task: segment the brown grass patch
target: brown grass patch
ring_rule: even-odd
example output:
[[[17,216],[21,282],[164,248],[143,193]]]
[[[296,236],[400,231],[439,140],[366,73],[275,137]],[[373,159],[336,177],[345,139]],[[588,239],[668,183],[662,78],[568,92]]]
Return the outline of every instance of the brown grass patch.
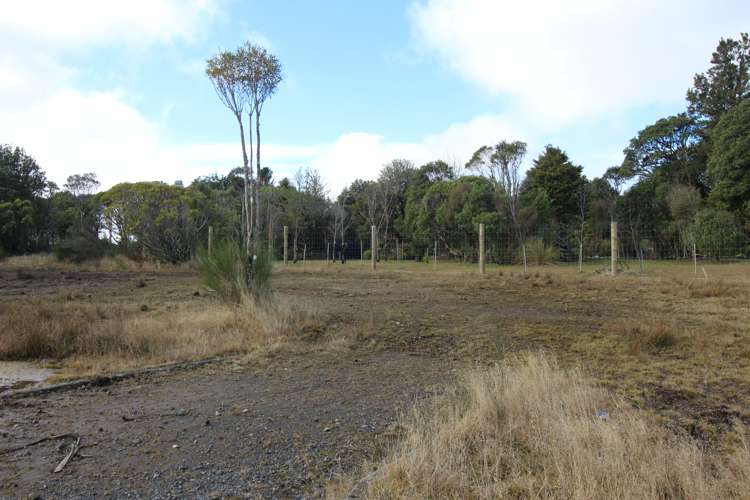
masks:
[[[691,283],[688,288],[690,298],[704,298],[727,297],[739,298],[748,295],[746,287],[741,288],[735,284],[728,283],[722,280],[716,281],[703,281]]]
[[[674,327],[668,323],[660,321],[651,321],[649,322],[633,322],[625,323],[619,327],[621,333],[625,336],[628,342],[628,349],[630,354],[636,354],[642,352],[656,353],[673,347],[678,341],[678,337],[674,332]]]
[[[42,253],[36,254],[8,257],[0,261],[0,268],[11,269],[21,269],[18,273],[27,273],[25,269],[55,269],[73,271],[133,272],[185,271],[191,269],[191,263],[186,263],[177,265],[161,263],[157,261],[136,261],[122,255],[118,255],[114,257],[105,257],[100,259],[78,263],[57,260],[52,254]]]
[[[733,448],[722,457],[704,452],[691,438],[672,434],[649,417],[589,382],[579,370],[564,370],[544,356],[529,356],[506,366],[469,374],[455,387],[426,407],[417,407],[404,423],[407,430],[404,438],[382,462],[366,490],[366,497],[374,498],[738,498],[750,491],[750,455],[743,431],[737,430]],[[597,417],[597,409],[605,409],[609,415],[607,421]]]
[[[246,352],[260,345],[288,339],[318,320],[309,310],[294,307],[287,303],[271,303],[261,306],[251,302],[236,307],[210,301],[192,305],[186,304],[160,311],[154,311],[141,307],[29,299],[0,303],[0,359],[12,360],[45,359],[66,360],[66,365],[82,371],[119,368]]]

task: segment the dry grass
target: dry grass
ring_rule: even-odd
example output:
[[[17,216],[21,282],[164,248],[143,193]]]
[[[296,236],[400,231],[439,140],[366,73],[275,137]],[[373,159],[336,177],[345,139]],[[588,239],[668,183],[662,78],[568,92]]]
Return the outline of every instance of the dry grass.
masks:
[[[629,346],[629,353],[636,354],[640,352],[657,353],[663,350],[673,347],[678,341],[678,337],[673,326],[663,321],[632,321],[621,324],[620,329]]]
[[[648,416],[589,383],[578,370],[562,370],[546,357],[529,356],[505,366],[468,374],[462,382],[427,408],[419,407],[405,420],[406,436],[379,466],[366,492],[369,498],[715,498],[745,497],[750,488],[750,455],[744,435],[735,430],[734,447],[721,457],[704,451],[688,437],[671,434]],[[599,408],[610,413],[607,421],[596,416]]]
[[[748,296],[748,291],[746,287],[741,287],[736,284],[732,284],[722,279],[713,281],[707,280],[703,280],[695,282],[691,282],[688,286],[689,298],[704,298],[727,297],[734,297],[739,298]]]
[[[0,261],[0,269],[21,269],[23,273],[27,269],[55,269],[73,271],[133,272],[151,272],[185,270],[191,269],[189,263],[177,265],[166,264],[155,261],[136,261],[124,256],[106,257],[100,259],[78,263],[57,260],[51,253],[35,254],[9,257]]]
[[[159,311],[149,310],[148,306],[140,307],[124,306],[112,304],[29,299],[0,302],[0,359],[13,360],[51,359],[64,361],[64,367],[76,374],[113,370],[234,353],[245,353],[260,346],[288,339],[318,320],[313,313],[282,301],[260,306],[251,301],[238,306],[225,305],[216,301],[208,301],[196,305],[187,303]]]

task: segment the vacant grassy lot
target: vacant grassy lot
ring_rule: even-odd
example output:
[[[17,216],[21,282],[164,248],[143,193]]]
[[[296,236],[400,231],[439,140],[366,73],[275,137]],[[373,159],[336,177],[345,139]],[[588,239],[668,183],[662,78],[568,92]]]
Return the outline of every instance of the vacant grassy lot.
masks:
[[[0,359],[45,359],[64,368],[66,376],[227,353],[245,353],[247,363],[274,371],[275,360],[299,357],[309,365],[341,364],[342,378],[360,360],[397,352],[400,372],[434,370],[438,386],[462,371],[480,374],[528,352],[542,352],[564,372],[553,374],[563,387],[574,373],[586,379],[584,413],[572,415],[579,419],[597,405],[614,415],[642,418],[648,426],[640,442],[655,444],[662,456],[682,456],[674,469],[658,469],[670,480],[651,483],[652,490],[675,494],[697,470],[703,482],[692,486],[730,493],[733,478],[748,474],[739,454],[750,418],[750,264],[712,264],[695,275],[691,264],[649,263],[641,274],[636,266],[614,278],[602,272],[603,265],[587,265],[582,274],[573,266],[532,267],[526,275],[520,268],[490,266],[483,277],[471,266],[448,264],[382,263],[374,273],[366,263],[278,265],[273,281],[281,306],[259,309],[225,306],[202,287],[191,269],[145,268],[112,262],[80,268],[42,264],[28,268],[7,260],[0,268]],[[463,400],[441,399],[440,407],[456,409],[453,420],[436,416],[427,408],[417,421],[405,417],[406,439],[414,439],[439,423],[448,425],[444,435],[451,436],[455,426],[484,417]],[[384,463],[389,470],[372,494],[422,495],[403,475],[427,473],[407,466],[397,446]],[[539,485],[540,477],[515,470],[516,483],[482,483],[486,494],[527,492]],[[705,470],[691,450],[713,457],[739,457],[733,467],[738,476],[720,475],[713,464]],[[478,492],[459,481],[443,484],[446,492],[459,496]],[[562,471],[555,481],[566,481],[566,461],[545,463]],[[515,420],[498,419],[497,427],[520,425],[524,409]],[[500,386],[499,382],[476,375],[473,385]],[[485,429],[479,423],[460,436],[475,438]],[[633,428],[625,426],[615,437],[627,441]],[[494,444],[500,448],[530,445],[499,440]],[[535,461],[541,449],[528,449],[523,459]],[[482,451],[463,440],[455,450]],[[466,470],[476,470],[475,457],[467,457]],[[399,406],[406,402],[388,399],[379,404]],[[378,380],[373,378],[370,393],[379,394]],[[388,444],[393,434],[382,434],[382,444]],[[451,393],[467,394],[468,385]],[[623,408],[645,410],[633,415]]]
[[[201,285],[195,271],[185,267],[142,265],[123,259],[111,259],[79,266],[59,263],[43,256],[33,256],[28,258],[10,259],[0,266],[0,360],[44,360],[46,364],[61,368],[58,378],[111,372],[148,365],[246,352],[284,342],[286,338],[310,328],[319,328],[313,311],[281,299],[260,307],[250,303],[237,306],[223,304]]]

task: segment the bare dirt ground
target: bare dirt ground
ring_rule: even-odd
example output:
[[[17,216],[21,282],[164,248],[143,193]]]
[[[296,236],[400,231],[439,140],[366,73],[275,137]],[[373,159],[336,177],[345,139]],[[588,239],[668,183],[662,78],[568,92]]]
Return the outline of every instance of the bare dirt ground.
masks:
[[[351,471],[367,459],[377,458],[399,428],[392,425],[400,412],[442,387],[464,368],[489,365],[521,351],[542,349],[553,353],[564,364],[579,364],[604,386],[661,417],[666,425],[716,447],[735,421],[750,423],[750,315],[746,283],[750,276],[747,266],[721,270],[727,276],[702,285],[683,272],[622,276],[615,280],[588,271],[582,276],[547,268],[522,276],[516,271],[493,269],[482,279],[467,267],[431,273],[428,266],[391,266],[374,274],[355,264],[290,269],[276,274],[275,285],[282,296],[313,302],[325,318],[325,327],[282,348],[197,369],[142,377],[111,385],[0,401],[0,450],[18,446],[46,436],[65,433],[79,434],[85,447],[58,475],[50,472],[65,455],[72,440],[57,440],[0,456],[0,496],[163,498],[202,497],[285,497],[317,496],[332,475]],[[84,273],[33,270],[33,279],[6,270],[0,277],[0,300],[70,293],[115,297],[148,292],[153,302],[156,287],[134,288],[133,283],[143,279],[170,284],[164,293],[192,298],[189,292],[199,286],[191,273]],[[649,326],[657,322],[669,330],[671,341],[638,348],[632,324]]]

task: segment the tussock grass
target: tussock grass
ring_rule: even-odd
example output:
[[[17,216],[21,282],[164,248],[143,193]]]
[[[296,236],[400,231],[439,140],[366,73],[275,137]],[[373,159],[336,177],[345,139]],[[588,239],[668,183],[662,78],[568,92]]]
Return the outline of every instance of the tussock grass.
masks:
[[[551,246],[546,245],[544,241],[540,238],[532,238],[526,240],[525,244],[526,248],[527,261],[529,265],[543,266],[546,265],[551,264],[559,257],[559,253],[557,249]]]
[[[640,322],[633,321],[624,323],[620,327],[620,333],[626,337],[628,344],[630,353],[635,354],[641,352],[648,352],[655,353],[669,348],[675,345],[678,341],[678,337],[674,332],[673,326],[668,323],[661,321],[642,321]]]
[[[368,498],[579,498],[736,498],[745,496],[750,489],[750,451],[744,438],[738,430],[734,448],[721,459],[704,451],[690,438],[672,434],[639,411],[591,384],[579,370],[563,370],[547,357],[532,354],[506,366],[467,374],[460,383],[429,405],[416,408],[404,422],[405,436],[379,466],[365,492]],[[597,417],[597,409],[605,409],[609,415],[607,421]]]

